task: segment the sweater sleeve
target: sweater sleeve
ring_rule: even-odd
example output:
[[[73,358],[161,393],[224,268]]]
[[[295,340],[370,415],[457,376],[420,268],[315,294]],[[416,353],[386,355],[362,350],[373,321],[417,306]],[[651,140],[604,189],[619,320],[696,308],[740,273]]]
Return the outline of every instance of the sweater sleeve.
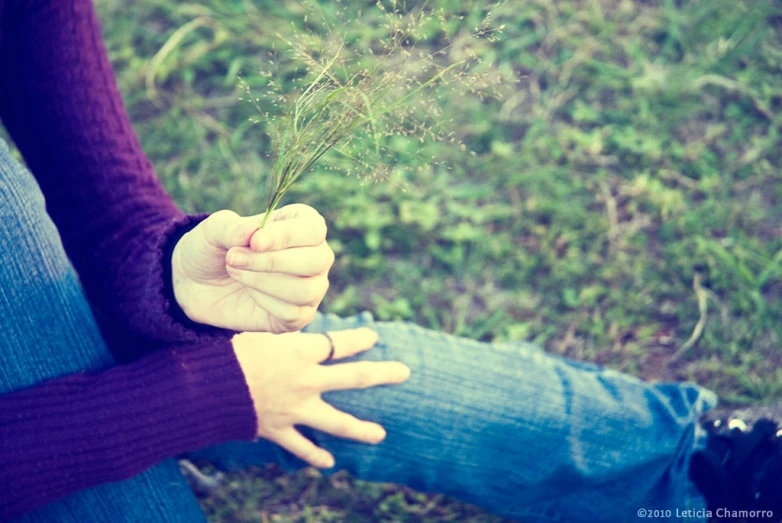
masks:
[[[216,338],[209,343],[202,341],[196,349],[159,351],[128,365],[119,366],[97,374],[76,374],[48,381],[31,388],[0,397],[0,521],[4,521],[77,491],[97,484],[129,478],[169,457],[231,440],[251,440],[255,439],[256,421],[248,389],[228,340]]]
[[[204,216],[184,216],[167,195],[142,150],[128,119],[102,43],[98,21],[89,0],[0,0],[0,117],[22,153],[45,195],[48,212],[57,226],[67,252],[94,307],[126,331],[167,348],[100,373],[69,375],[0,397],[0,520],[10,518],[89,486],[126,478],[176,454],[226,441],[254,439],[257,424],[250,394],[230,342],[231,331],[216,329],[204,331],[176,318],[176,306],[166,287],[167,254],[176,238]]]
[[[47,210],[59,230],[66,251],[80,277],[91,304],[108,317],[112,324],[143,338],[164,343],[196,340],[202,335],[229,337],[233,332],[183,321],[172,293],[168,292],[164,280],[167,260],[164,254],[172,239],[179,236],[183,227],[191,227],[205,216],[184,216],[168,195],[143,152],[125,110],[101,36],[99,23],[90,0],[6,0],[4,5],[0,67],[0,116],[35,176],[46,198]]]

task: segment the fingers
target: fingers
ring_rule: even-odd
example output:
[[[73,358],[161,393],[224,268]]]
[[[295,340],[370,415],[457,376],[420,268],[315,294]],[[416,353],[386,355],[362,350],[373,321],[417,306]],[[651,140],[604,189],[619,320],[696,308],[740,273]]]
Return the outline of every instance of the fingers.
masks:
[[[255,252],[282,250],[295,247],[317,246],[324,242],[327,234],[325,219],[314,208],[301,204],[293,204],[274,211],[263,229],[258,230],[265,214],[242,217],[230,210],[217,211],[204,220],[204,234],[207,241],[214,246],[226,249],[237,246],[250,246]]]
[[[313,305],[297,305],[257,291],[250,289],[253,302],[264,311],[279,324],[277,328],[272,324],[271,332],[278,333],[289,332],[300,329],[312,321],[317,311],[317,307]]]
[[[360,389],[389,384],[398,384],[407,380],[410,375],[410,369],[405,365],[399,362],[386,362],[362,361],[335,365],[323,366],[317,374],[313,385],[323,392],[335,390]]]
[[[374,346],[378,339],[377,333],[366,327],[356,329],[328,332],[334,344],[334,354],[332,360],[346,358],[367,350]],[[328,339],[321,334],[309,333],[303,335],[299,346],[303,354],[312,354],[312,361],[319,363],[327,359],[331,351],[331,345]]]
[[[332,455],[324,449],[318,447],[299,433],[296,429],[290,427],[285,429],[272,440],[302,460],[318,468],[330,468],[335,465],[335,461]]]
[[[312,207],[305,204],[297,203],[285,206],[275,210],[270,218],[270,221],[279,221],[297,218],[312,217],[322,217],[318,211]]]
[[[275,217],[275,221],[269,221],[263,228],[253,235],[250,244],[251,249],[256,252],[284,250],[295,247],[317,246],[325,241],[327,234],[327,228],[324,218],[313,209],[309,208],[314,213],[300,213],[280,221],[279,215]]]
[[[285,274],[260,273],[236,270],[231,267],[227,267],[228,272],[234,279],[259,292],[273,297],[288,303],[301,306],[316,305],[322,300],[329,288],[329,279],[324,275],[309,277],[292,276]]]
[[[257,216],[241,217],[235,212],[228,210],[221,210],[210,215],[204,222],[204,236],[207,242],[217,247],[224,249],[229,249],[235,246],[248,245],[252,236],[257,230],[263,215]]]
[[[303,424],[335,436],[373,444],[381,442],[386,437],[386,432],[379,424],[360,420],[349,414],[338,410],[324,401],[318,400],[313,408],[302,421]]]
[[[299,276],[315,276],[328,271],[334,262],[334,253],[325,241],[317,246],[292,248],[284,250],[265,252],[255,252],[246,248],[239,248],[231,249],[226,255],[226,264],[237,269],[265,273],[275,272]]]

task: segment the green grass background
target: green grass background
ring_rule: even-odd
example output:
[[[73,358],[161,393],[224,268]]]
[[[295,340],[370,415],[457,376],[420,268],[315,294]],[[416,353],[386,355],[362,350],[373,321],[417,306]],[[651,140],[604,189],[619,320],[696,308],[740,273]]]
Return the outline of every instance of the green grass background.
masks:
[[[458,123],[459,136],[476,155],[445,144],[426,145],[423,152],[415,140],[397,140],[398,169],[412,185],[406,193],[392,184],[365,185],[333,172],[314,172],[286,199],[316,206],[330,224],[330,242],[337,256],[323,310],[345,315],[368,309],[381,319],[400,319],[479,340],[532,340],[554,353],[595,361],[649,379],[692,380],[716,390],[729,404],[769,401],[782,395],[780,340],[782,309],[782,172],[782,3],[770,0],[510,0],[494,10],[498,23],[507,24],[501,40],[475,48],[486,64],[517,82],[511,95],[498,102],[446,95],[441,102],[445,117]],[[138,134],[167,188],[186,211],[234,210],[245,215],[264,211],[267,140],[260,127],[247,125],[251,107],[238,101],[237,72],[248,77],[268,60],[278,32],[288,35],[303,31],[305,9],[297,1],[202,0],[196,4],[170,0],[97,0],[107,45]],[[230,475],[225,486],[201,500],[212,521],[491,521],[474,508],[401,488],[357,482],[343,474],[326,481],[313,471],[284,476],[273,468]],[[379,31],[371,2],[320,3],[327,15],[346,4],[366,28],[353,33],[350,45],[360,46]],[[479,21],[482,1],[430,0],[430,4],[464,16],[464,28]],[[452,169],[422,160],[434,156]],[[174,33],[184,36],[172,46]]]

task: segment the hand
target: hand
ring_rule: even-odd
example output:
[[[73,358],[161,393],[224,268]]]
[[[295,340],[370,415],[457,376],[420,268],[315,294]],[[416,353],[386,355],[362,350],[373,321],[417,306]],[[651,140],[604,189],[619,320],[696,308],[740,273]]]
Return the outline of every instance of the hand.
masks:
[[[275,210],[263,229],[258,229],[264,215],[241,217],[228,209],[214,213],[181,238],[174,249],[172,257],[173,288],[177,303],[189,318],[196,322],[239,331],[259,331],[279,333],[299,330],[311,321],[329,286],[328,272],[334,261],[334,254],[325,240],[327,231],[325,220],[314,208],[301,204],[294,204]]]
[[[258,418],[258,435],[274,442],[315,467],[330,468],[335,464],[333,456],[300,434],[294,426],[305,425],[333,435],[368,443],[378,443],[385,438],[385,430],[378,424],[360,420],[329,405],[320,396],[325,391],[366,388],[378,385],[402,383],[410,376],[410,369],[400,362],[373,362],[367,361],[328,365],[320,365],[328,356],[331,347],[326,337],[319,334],[290,333],[278,335],[263,333],[239,333],[232,338],[233,347],[249,387]],[[335,349],[333,359],[345,358],[367,350],[377,342],[377,334],[369,328],[331,332]]]

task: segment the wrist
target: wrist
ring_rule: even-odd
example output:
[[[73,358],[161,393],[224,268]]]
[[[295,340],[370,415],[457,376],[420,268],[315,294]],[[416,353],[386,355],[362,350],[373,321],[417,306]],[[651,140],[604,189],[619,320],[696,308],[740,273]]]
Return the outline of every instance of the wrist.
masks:
[[[164,293],[169,303],[168,312],[175,321],[188,328],[197,332],[216,331],[220,329],[205,325],[192,316],[190,292],[184,270],[184,253],[186,244],[182,242],[187,238],[191,231],[199,222],[189,224],[170,238],[163,261],[164,267]]]
[[[182,240],[190,233],[187,233],[178,240],[174,246],[170,260],[171,273],[171,286],[173,298],[172,307],[177,307],[179,312],[190,320],[193,321],[187,311],[187,300],[186,296],[187,292],[184,282],[182,266]]]
[[[260,401],[257,397],[257,384],[262,381],[259,371],[263,369],[263,365],[259,365],[255,359],[258,356],[257,343],[253,343],[253,339],[257,336],[252,333],[246,332],[235,334],[231,339],[232,348],[240,369],[244,377],[256,415],[256,436],[258,436],[257,422],[258,414],[260,411]]]

